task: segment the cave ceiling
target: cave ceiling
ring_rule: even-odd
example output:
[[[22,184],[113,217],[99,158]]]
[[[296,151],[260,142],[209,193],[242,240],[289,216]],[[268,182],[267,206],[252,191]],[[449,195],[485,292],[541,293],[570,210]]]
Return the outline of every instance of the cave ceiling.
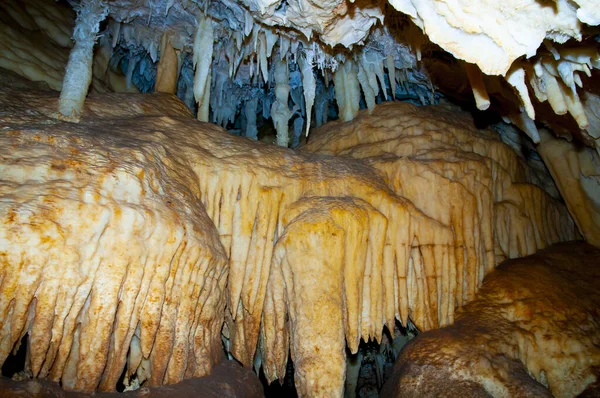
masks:
[[[535,143],[540,142],[539,127],[549,127],[557,134],[600,150],[600,129],[597,69],[600,64],[598,49],[599,1],[512,1],[499,3],[492,1],[412,1],[274,0],[210,1],[174,0],[135,1],[115,0],[98,3],[106,7],[106,17],[100,27],[96,56],[105,60],[99,73],[106,83],[107,68],[126,76],[126,83],[107,82],[110,90],[121,91],[138,89],[143,92],[155,91],[159,58],[169,49],[177,56],[176,93],[192,110],[201,109],[197,82],[199,69],[210,69],[210,81],[205,118],[237,134],[256,138],[254,115],[259,115],[259,127],[276,112],[276,118],[294,120],[288,145],[298,145],[300,133],[336,117],[342,110],[334,92],[336,70],[345,69],[359,80],[360,88],[354,97],[363,98],[358,106],[372,110],[374,104],[395,98],[421,104],[437,103],[443,95],[477,112],[490,114],[516,126]],[[20,2],[8,1],[3,7],[10,15],[19,14],[16,9],[25,8],[35,22],[61,47],[72,47],[68,31],[76,16],[66,4],[62,19],[34,15],[40,1]],[[279,58],[287,61],[291,101],[289,109],[276,108],[276,65]],[[52,76],[53,89],[61,88],[61,78]],[[69,5],[79,10],[82,3],[72,0]],[[212,53],[202,64],[200,53]],[[346,121],[357,113],[346,110]]]

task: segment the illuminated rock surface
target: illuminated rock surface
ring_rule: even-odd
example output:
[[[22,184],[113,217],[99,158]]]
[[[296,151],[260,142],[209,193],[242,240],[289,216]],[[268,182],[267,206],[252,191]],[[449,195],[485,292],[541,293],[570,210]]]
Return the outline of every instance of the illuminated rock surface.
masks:
[[[195,204],[194,198],[199,198],[198,181],[177,148],[166,139],[163,145],[160,133],[149,132],[144,138],[136,132],[134,118],[160,106],[162,115],[188,115],[186,108],[168,96],[151,96],[141,103],[117,104],[112,108],[101,104],[112,102],[110,96],[95,104],[90,99],[85,115],[87,122],[79,125],[59,122],[47,117],[56,101],[54,93],[37,93],[26,85],[28,90],[1,88],[2,129],[1,144],[5,149],[0,167],[1,224],[0,231],[1,319],[0,362],[4,360],[25,334],[29,333],[27,370],[34,376],[62,382],[63,388],[89,391],[114,389],[127,364],[127,379],[148,380],[149,386],[177,382],[187,377],[207,375],[222,356],[220,333],[223,321],[227,275],[227,259],[212,223],[202,207]],[[162,119],[145,116],[150,124]]]
[[[598,82],[599,0],[555,1],[547,4],[534,1],[393,0],[380,2],[333,0],[175,0],[105,1],[3,0],[0,4],[0,70],[0,289],[0,364],[28,337],[26,375],[60,381],[65,389],[111,391],[123,374],[127,388],[162,385],[210,373],[224,351],[247,366],[261,367],[267,380],[283,379],[291,355],[298,390],[302,396],[339,396],[361,366],[354,364],[346,371],[346,352],[356,353],[362,341],[390,341],[384,330],[401,325],[425,331],[453,324],[456,310],[474,299],[484,277],[505,259],[529,255],[554,243],[583,237],[589,243],[600,245],[600,86]],[[282,148],[308,141],[300,152],[255,143],[268,140],[269,130]],[[452,101],[473,112],[472,118],[448,103]],[[40,84],[25,83],[5,69]],[[158,92],[142,96],[111,92]],[[525,374],[511,361],[508,371]]]
[[[321,152],[349,153],[364,160],[291,151],[232,136],[216,126],[194,120],[183,104],[170,95],[90,94],[78,124],[53,120],[57,96],[20,82],[9,73],[0,86],[2,146],[6,148],[2,160],[2,315],[2,358],[29,332],[29,371],[36,376],[62,381],[64,389],[112,390],[127,363],[126,383],[147,380],[151,386],[207,374],[220,357],[222,324],[227,351],[246,366],[261,360],[268,380],[284,377],[289,348],[294,361],[298,391],[307,396],[342,395],[345,370],[344,341],[354,353],[361,339],[382,339],[382,327],[410,319],[425,330],[453,323],[455,307],[472,299],[483,278],[503,258],[529,254],[554,242],[578,237],[565,207],[530,182],[525,164],[489,131],[475,131],[466,117],[445,118],[443,109],[433,111],[400,104],[378,106],[370,117],[364,111],[353,124],[340,125],[336,134],[315,136]],[[448,157],[446,162],[435,161],[440,153]],[[380,141],[384,131],[389,139]]]
[[[462,396],[479,397],[573,397],[585,392],[584,396],[598,396],[598,367],[600,363],[600,335],[598,331],[600,298],[597,287],[600,283],[600,250],[584,243],[568,243],[556,245],[529,257],[505,262],[487,276],[474,301],[457,311],[456,320],[453,325],[437,330],[423,333],[405,346],[395,366],[394,375],[383,389],[382,397]]]

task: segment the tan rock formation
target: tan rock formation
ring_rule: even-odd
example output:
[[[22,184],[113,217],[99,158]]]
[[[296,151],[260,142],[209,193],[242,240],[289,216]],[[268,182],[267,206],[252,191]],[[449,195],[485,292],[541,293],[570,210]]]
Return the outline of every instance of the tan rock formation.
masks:
[[[532,0],[499,2],[484,0],[473,2],[457,0],[448,1],[428,0],[389,0],[391,4],[398,10],[408,15],[428,36],[431,40],[458,58],[477,65],[488,75],[505,75],[513,62],[522,55],[533,56],[546,37],[562,44],[570,38],[581,40],[581,24],[600,25],[600,14],[597,0],[582,0],[571,3],[562,0],[555,2],[552,6]]]
[[[170,42],[170,39],[167,34],[163,34],[161,41],[161,47],[160,58],[158,63],[155,87],[155,92],[162,92],[170,94],[176,94],[177,88],[177,82],[179,67],[179,63],[176,51],[172,46]]]
[[[0,3],[0,67],[13,71],[30,80],[46,82],[51,89],[61,90],[64,71],[69,55],[69,49],[72,45],[71,36],[75,18],[75,12],[69,7],[56,5],[55,1],[33,0],[24,1],[8,0]]]
[[[214,125],[196,122],[182,104],[166,95],[89,95],[78,126],[52,119],[57,97],[18,86],[11,89],[5,80],[0,97],[0,106],[13,110],[2,117],[4,156],[2,225],[5,278],[0,287],[4,313],[15,320],[4,324],[1,334],[4,359],[20,337],[30,332],[30,367],[35,375],[61,379],[65,388],[111,389],[128,359],[128,372],[155,385],[209,372],[219,349],[226,260],[229,264],[224,336],[231,354],[247,366],[253,363],[258,343],[267,379],[283,378],[289,347],[295,364],[298,390],[308,396],[341,396],[344,382],[344,341],[354,353],[361,339],[381,339],[383,326],[410,319],[424,330],[453,323],[455,307],[472,299],[483,277],[503,258],[526,254],[556,241],[574,239],[577,233],[564,207],[527,181],[528,172],[511,150],[488,132],[476,132],[464,118],[394,104],[376,107],[371,117],[361,112],[356,123],[340,125],[332,138],[316,136],[321,150],[364,158],[359,159],[295,152],[232,136]],[[37,305],[29,307],[39,285]],[[25,276],[30,268],[40,279]]]
[[[591,148],[561,139],[556,139],[546,132],[542,133],[543,140],[539,147],[539,152],[551,173],[564,199],[569,210],[582,234],[588,242],[600,248],[600,156]]]
[[[85,127],[79,128],[48,119],[43,113],[51,114],[57,97],[36,94],[28,86],[26,92],[1,88],[0,108],[14,110],[3,117],[1,143],[4,153],[0,167],[0,254],[0,363],[4,361],[25,334],[29,334],[27,368],[33,376],[62,382],[62,388],[89,391],[114,389],[125,367],[127,371],[125,383],[136,375],[139,384],[146,379],[150,385],[178,382],[185,377],[206,375],[222,356],[220,334],[223,321],[227,260],[212,223],[201,206],[195,205],[193,198],[199,198],[199,188],[193,174],[170,141],[160,142],[160,133],[138,138],[134,125],[136,103],[126,109],[94,106],[93,100],[88,104]],[[184,106],[168,97],[152,96],[144,103],[149,109],[161,105],[162,114],[190,116]],[[118,112],[129,119],[119,128],[110,128],[110,116]],[[98,105],[111,100],[105,97]]]
[[[577,397],[598,379],[600,362],[599,333],[598,329],[600,298],[597,287],[600,283],[600,250],[580,242],[556,245],[527,258],[508,261],[495,269],[485,280],[475,300],[458,311],[455,323],[451,326],[421,334],[404,348],[396,364],[393,377],[384,388],[381,396],[394,397],[471,396],[476,397]]]
[[[501,260],[530,254],[554,242],[575,238],[570,228],[556,227],[573,223],[564,208],[537,186],[532,185],[533,177],[530,170],[511,148],[500,141],[494,131],[476,130],[470,117],[438,107],[416,107],[412,104],[387,102],[378,106],[370,116],[364,111],[351,123],[333,122],[314,132],[309,143],[303,149],[320,153],[364,159],[375,168],[395,193],[408,199],[427,215],[445,225],[451,226],[457,243],[455,276],[463,282],[457,284],[455,295],[449,300],[460,305],[472,299],[484,276]],[[428,329],[438,322],[431,324],[422,317],[413,317],[418,327]]]

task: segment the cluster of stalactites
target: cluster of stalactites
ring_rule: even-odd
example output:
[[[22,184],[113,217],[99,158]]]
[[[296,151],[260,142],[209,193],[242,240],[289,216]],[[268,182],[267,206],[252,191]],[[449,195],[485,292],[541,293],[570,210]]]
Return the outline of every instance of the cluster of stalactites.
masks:
[[[251,138],[257,138],[257,114],[264,119],[272,119],[277,131],[279,145],[286,146],[290,143],[289,124],[293,120],[295,137],[302,131],[308,135],[311,124],[319,126],[328,120],[329,103],[336,99],[341,108],[347,107],[345,120],[351,120],[359,109],[362,96],[371,111],[377,102],[393,98],[398,82],[408,92],[409,73],[420,53],[420,43],[412,43],[408,46],[397,42],[386,29],[379,28],[376,36],[385,38],[385,45],[370,44],[357,48],[353,55],[334,54],[333,50],[325,48],[320,42],[303,40],[284,31],[254,23],[251,28],[237,31],[223,31],[217,22],[207,15],[200,15],[193,41],[191,62],[185,62],[186,41],[176,37],[174,32],[165,32],[157,45],[158,39],[146,33],[134,32],[131,25],[112,22],[108,25],[113,47],[120,42],[127,47],[133,44],[147,49],[150,59],[158,64],[156,90],[165,75],[177,77],[179,90],[184,87],[179,93],[190,108],[197,109],[199,120],[212,122]],[[129,85],[134,70],[147,55],[138,53],[128,61],[127,76]],[[417,55],[399,57],[410,46]],[[332,79],[335,86],[335,97],[330,89]],[[174,62],[174,50],[179,62]],[[235,123],[240,116],[241,126]],[[169,59],[163,62],[165,56]]]
[[[591,77],[593,69],[600,67],[600,56],[595,46],[591,45],[580,45],[573,47],[563,47],[556,49],[550,42],[546,41],[545,46],[548,51],[542,52],[531,60],[516,61],[508,71],[504,78],[516,93],[520,101],[520,114],[507,116],[507,122],[512,122],[522,130],[536,143],[540,143],[540,136],[535,124],[536,116],[536,110],[531,98],[531,91],[539,103],[548,102],[555,115],[564,115],[568,113],[575,121],[582,132],[596,142],[596,149],[600,152],[600,137],[596,127],[591,125],[588,116],[595,117],[594,104],[588,106],[577,91],[583,89],[582,72],[587,78]],[[490,100],[482,74],[477,66],[472,64],[466,64],[466,71],[473,93],[477,108],[485,111],[490,105]],[[591,94],[584,92],[583,95],[586,100]]]
[[[362,98],[370,111],[381,100],[393,99],[399,76],[401,85],[408,80],[406,68],[413,68],[416,64],[406,65],[395,50],[399,47],[410,48],[416,62],[421,59],[424,36],[412,23],[402,31],[404,44],[378,33],[388,29],[375,29],[371,34],[382,46],[367,45],[355,48],[352,56],[336,53],[316,39],[311,41],[272,26],[262,25],[249,16],[245,21],[243,29],[224,31],[210,15],[199,14],[193,38],[181,37],[176,29],[163,32],[153,31],[139,24],[111,22],[109,29],[113,47],[121,40],[126,47],[135,44],[146,49],[153,63],[158,61],[156,90],[177,91],[178,80],[183,76],[189,89],[182,94],[191,108],[197,108],[198,119],[219,124],[223,127],[234,126],[237,117],[241,116],[240,134],[253,138],[257,137],[255,117],[259,111],[265,119],[272,118],[276,125],[279,145],[289,145],[289,124],[293,119],[295,135],[302,129],[308,134],[314,109],[316,126],[327,120],[327,106],[313,107],[334,100],[321,86],[329,86],[331,75],[335,84],[335,98],[343,120],[354,119]],[[570,114],[586,137],[596,142],[596,149],[600,151],[597,123],[589,120],[590,110],[598,100],[580,92],[584,82],[579,73],[591,76],[591,70],[600,62],[597,50],[592,46],[581,45],[557,50],[547,41],[545,45],[549,52],[525,61],[515,61],[504,77],[518,95],[520,112],[507,116],[506,120],[515,124],[535,142],[539,142],[539,135],[535,125],[536,113],[530,95],[532,91],[539,102],[548,101],[556,115]],[[74,38],[75,44],[63,83],[64,87],[59,115],[75,119],[80,111],[91,79],[92,52],[91,47],[96,39],[99,24],[110,11],[100,2],[89,0],[79,6]],[[467,64],[466,69],[478,110],[486,110],[491,102],[479,66]],[[287,99],[277,98],[277,59],[288,61],[290,93]],[[136,66],[141,69],[143,64],[135,58],[128,61],[126,90],[131,90],[131,79]],[[191,67],[183,62],[188,48],[192,48]],[[113,88],[123,86],[116,80],[108,85]],[[396,70],[396,65],[400,65],[400,74]]]

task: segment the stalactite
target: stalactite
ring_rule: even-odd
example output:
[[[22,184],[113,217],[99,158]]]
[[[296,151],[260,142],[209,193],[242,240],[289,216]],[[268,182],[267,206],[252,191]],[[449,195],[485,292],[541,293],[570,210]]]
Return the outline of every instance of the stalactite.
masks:
[[[528,89],[525,83],[525,74],[524,69],[518,66],[510,69],[507,74],[506,77],[507,82],[516,90],[528,116],[532,119],[535,119],[535,112],[528,91]]]
[[[87,92],[92,79],[93,49],[97,34],[99,30],[100,24],[106,17],[108,13],[108,8],[102,1],[96,0],[83,0],[77,10],[78,14],[73,36],[75,44],[70,53],[64,78],[58,108],[59,113],[64,117],[71,120],[77,121],[82,110]]]
[[[354,119],[358,113],[360,100],[360,88],[357,75],[358,71],[358,68],[352,60],[347,59],[343,64],[339,65],[334,75],[335,95],[339,110],[340,119],[344,121],[350,121]]]
[[[93,65],[93,77],[102,81],[104,80],[108,72],[110,60],[112,53],[112,48],[110,42],[109,36],[105,36],[99,39],[99,44],[96,49],[94,56]]]
[[[472,64],[466,63],[465,65],[467,73],[468,78],[471,85],[472,90],[476,105],[479,110],[487,110],[490,105],[490,99],[486,89],[482,74],[478,67]]]
[[[128,59],[128,61],[126,73],[125,78],[127,90],[133,87],[132,79],[135,68],[137,65],[139,61],[139,57],[133,57],[132,55],[132,57]]]
[[[379,79],[381,85],[385,89],[385,83],[383,80],[383,65],[377,53],[370,51],[363,51],[363,52],[359,59],[359,71],[361,67],[364,73],[365,81],[364,83],[370,86],[371,90],[367,90],[373,95],[373,103],[375,98],[378,94],[380,89],[377,80]],[[365,91],[365,87],[361,82],[361,87],[363,90],[363,94]]]
[[[301,136],[302,136],[302,132],[304,125],[304,118],[301,116],[299,116],[294,119],[293,124],[293,132],[294,130],[293,141],[291,147],[295,148],[299,145]]]
[[[275,95],[276,99],[271,108],[271,116],[277,132],[277,144],[286,148],[289,144],[289,126],[288,122],[293,113],[288,107],[288,101],[290,89],[288,65],[287,60],[275,60]]]
[[[244,114],[246,118],[246,127],[245,136],[254,140],[257,140],[257,114],[258,98],[255,97],[245,102],[247,103],[244,106]]]
[[[395,60],[393,55],[389,54],[386,58],[386,66],[388,70],[388,75],[390,83],[391,95],[391,99],[393,100],[395,99],[396,81],[396,75]]]
[[[264,82],[267,83],[268,81],[268,65],[267,44],[265,34],[264,32],[258,32],[258,60],[260,67],[261,74]]]
[[[200,121],[209,121],[209,112],[210,96],[212,77],[212,71],[209,71],[204,88],[204,92],[202,97],[202,101],[198,102],[198,108],[197,119]]]
[[[373,89],[372,82],[373,82],[377,85],[375,79],[369,79],[369,73],[365,69],[363,64],[359,64],[357,77],[365,99],[369,112],[373,112],[375,108],[375,99],[376,93]]]
[[[193,61],[193,65],[195,69],[194,82],[194,95],[195,99],[198,104],[198,120],[207,122],[209,113],[208,110],[210,99],[210,78],[213,52],[214,33],[213,35],[212,19],[203,15],[198,22],[194,40]]]
[[[176,94],[177,86],[177,82],[179,67],[178,57],[176,51],[171,44],[170,39],[167,33],[162,34],[160,46],[160,56],[157,69],[157,73],[155,83],[155,92],[163,92],[171,94]]]
[[[306,118],[306,136],[308,137],[311,121],[311,116],[313,105],[315,100],[316,86],[316,81],[313,74],[313,60],[314,54],[312,50],[305,51],[305,56],[299,58],[299,63],[302,75],[302,81],[303,85],[305,106]]]

